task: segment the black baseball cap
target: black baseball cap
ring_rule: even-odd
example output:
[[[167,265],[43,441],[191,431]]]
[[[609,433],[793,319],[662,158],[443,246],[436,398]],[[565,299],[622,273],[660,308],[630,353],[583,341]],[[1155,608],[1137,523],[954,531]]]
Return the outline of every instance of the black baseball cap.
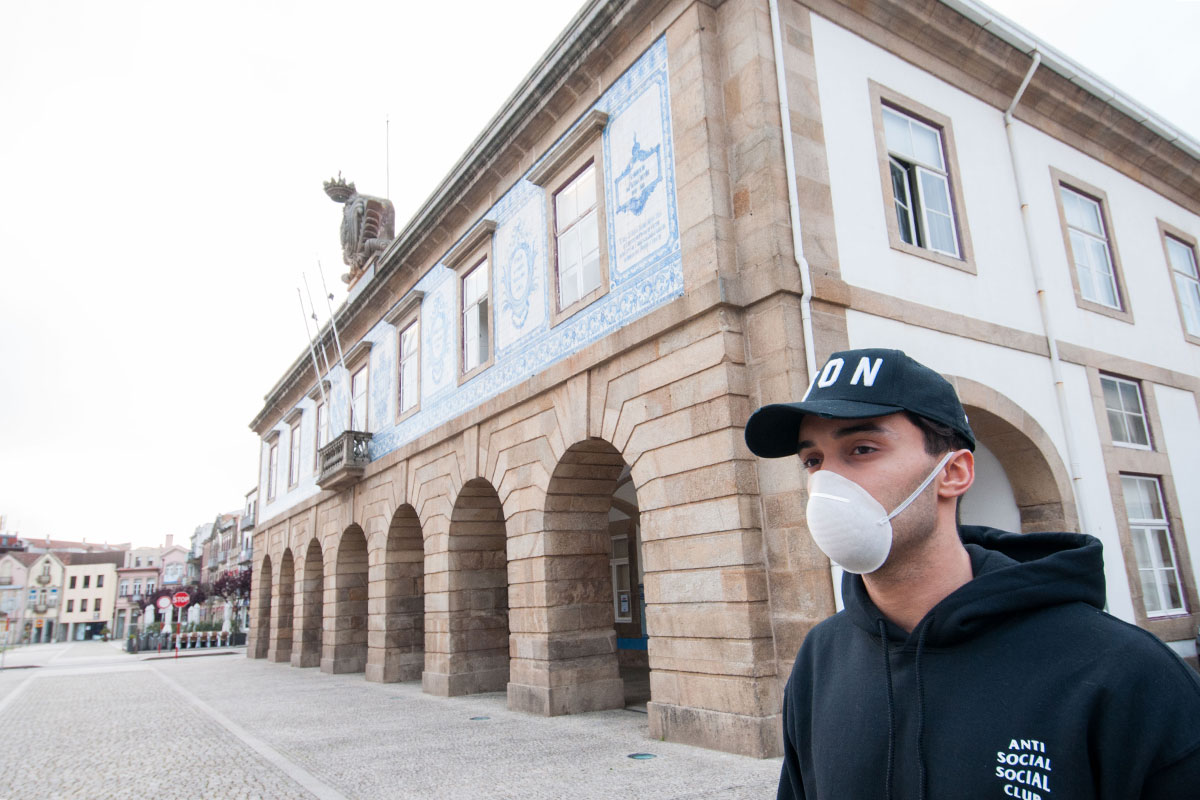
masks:
[[[745,427],[745,440],[750,450],[759,457],[774,458],[797,454],[800,422],[805,413],[832,419],[857,419],[877,417],[907,411],[948,426],[963,436],[973,452],[976,443],[963,408],[952,385],[935,371],[913,359],[900,350],[870,348],[836,352],[832,354],[810,386],[804,398],[797,402],[765,405],[752,414]]]

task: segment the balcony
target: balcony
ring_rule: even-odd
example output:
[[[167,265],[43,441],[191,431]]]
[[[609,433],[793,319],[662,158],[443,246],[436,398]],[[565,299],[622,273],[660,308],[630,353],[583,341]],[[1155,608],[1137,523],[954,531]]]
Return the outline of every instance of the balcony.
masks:
[[[47,574],[42,574],[35,577],[36,583],[43,585],[48,585],[51,581],[51,575]]]
[[[10,585],[14,582],[12,576],[0,576],[0,585]]]
[[[370,461],[369,452],[369,443],[372,437],[370,433],[354,431],[346,431],[320,450],[320,463],[321,467],[317,482],[321,489],[327,490],[344,488],[358,481],[362,476]]]

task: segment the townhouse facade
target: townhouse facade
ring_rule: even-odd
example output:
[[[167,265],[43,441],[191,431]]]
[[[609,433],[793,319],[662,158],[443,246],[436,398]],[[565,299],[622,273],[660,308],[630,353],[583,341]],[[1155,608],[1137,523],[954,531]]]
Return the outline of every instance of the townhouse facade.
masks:
[[[742,426],[757,405],[800,398],[829,353],[850,347],[897,346],[946,375],[957,387],[979,441],[976,484],[963,501],[963,521],[1020,531],[1085,530],[1104,542],[1109,609],[1195,659],[1200,502],[1184,489],[1200,479],[1200,318],[1200,144],[1047,45],[975,1],[598,0],[588,3],[405,229],[393,232],[389,202],[335,179],[325,189],[343,207],[348,296],[335,315],[344,359],[328,326],[274,385],[251,426],[262,439],[249,656],[379,681],[420,680],[426,692],[443,696],[505,690],[510,708],[550,716],[645,702],[651,736],[759,756],[778,755],[782,686],[805,633],[839,606],[837,574],[805,532],[805,475],[795,460],[756,461],[744,447]]]
[[[112,634],[118,590],[118,567],[124,563],[126,554],[119,552],[101,553],[66,553],[59,556],[64,562],[64,584],[61,595],[58,622],[61,627],[59,640],[72,641],[97,638]]]

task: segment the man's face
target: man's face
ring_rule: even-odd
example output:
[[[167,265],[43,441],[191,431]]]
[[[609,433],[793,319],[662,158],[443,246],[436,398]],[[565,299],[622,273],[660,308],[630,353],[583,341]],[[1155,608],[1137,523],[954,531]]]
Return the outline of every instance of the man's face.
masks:
[[[810,415],[804,416],[800,424],[798,457],[809,475],[821,470],[832,471],[859,484],[890,513],[914,491],[934,467],[939,459],[925,452],[923,432],[901,412],[887,416],[864,419],[826,419]],[[931,486],[907,509],[893,520],[894,550],[909,540],[927,535],[936,523],[936,490]]]

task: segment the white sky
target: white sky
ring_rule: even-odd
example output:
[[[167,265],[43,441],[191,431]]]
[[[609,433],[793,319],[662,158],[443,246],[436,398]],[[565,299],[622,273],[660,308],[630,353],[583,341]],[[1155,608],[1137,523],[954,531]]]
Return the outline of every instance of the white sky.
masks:
[[[306,345],[295,290],[306,270],[320,305],[316,260],[321,259],[330,288],[341,297],[340,208],[322,193],[322,181],[340,171],[366,194],[385,193],[385,119],[390,118],[391,192],[400,230],[577,11],[576,0],[421,2],[216,2],[204,4],[65,1],[0,5],[0,488],[0,512],[21,535],[156,545],[168,534],[185,541],[196,525],[241,506],[258,473],[258,440],[247,428],[267,392]],[[1118,1],[991,0],[992,6],[1192,135],[1200,139],[1200,64],[1193,39],[1200,28],[1200,1],[1144,0],[1134,16]]]

